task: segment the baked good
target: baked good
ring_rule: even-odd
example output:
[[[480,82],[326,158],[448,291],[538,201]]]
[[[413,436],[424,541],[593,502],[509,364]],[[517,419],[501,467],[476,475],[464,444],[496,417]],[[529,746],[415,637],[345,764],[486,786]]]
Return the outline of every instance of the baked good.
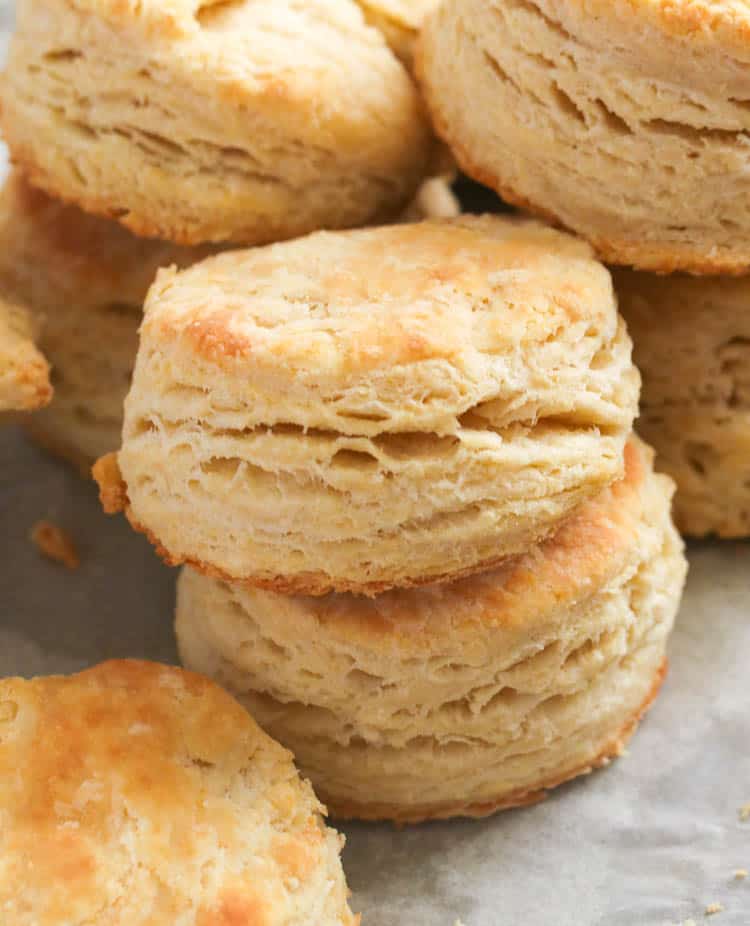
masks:
[[[641,409],[637,429],[657,450],[657,467],[671,475],[677,484],[674,508],[675,521],[683,533],[694,536],[713,534],[723,537],[750,537],[750,278],[693,277],[680,274],[664,276],[622,270],[614,276],[621,306],[634,340],[635,358],[643,377]]]
[[[343,839],[323,824],[321,807],[308,783],[299,779],[289,753],[263,733],[232,698],[208,680],[175,668],[138,661],[111,661],[73,676],[0,679],[0,906],[4,926],[58,926],[82,922],[90,926],[216,926],[222,924],[352,926],[359,921],[349,911],[339,853]]]
[[[630,360],[631,344],[616,311],[610,276],[581,241],[527,220],[468,216],[453,220],[316,235],[271,247],[216,256],[181,273],[161,272],[149,293],[118,459],[96,468],[107,509],[125,508],[132,524],[150,535],[169,563],[188,562],[212,574],[277,590],[320,594],[332,590],[370,593],[476,571],[535,544],[581,503],[622,474],[622,449],[637,408],[638,376]]]
[[[24,427],[38,442],[80,466],[88,475],[94,459],[119,446],[122,426],[122,405],[129,385],[136,354],[143,299],[159,267],[174,264],[184,266],[209,254],[208,248],[183,248],[163,242],[139,239],[114,222],[89,215],[72,206],[67,206],[28,185],[18,171],[12,172],[0,192],[0,295],[28,308],[39,327],[38,342],[52,366],[55,394],[50,406],[24,420]]]
[[[49,380],[49,366],[35,344],[35,330],[33,321],[25,310],[0,298],[0,413],[11,411],[26,411],[38,408],[50,401],[52,391]]]
[[[436,128],[467,173],[492,187],[510,202],[559,222],[591,241],[603,260],[650,270],[732,273],[750,270],[750,78],[750,7],[743,3],[704,0],[658,0],[649,3],[602,0],[446,0],[426,21],[418,44],[417,67]]]
[[[433,143],[416,87],[379,32],[366,24],[355,0],[240,0],[236,2],[135,0],[19,0],[16,31],[11,41],[2,97],[2,127],[13,158],[39,187],[88,211],[119,220],[137,234],[194,244],[206,241],[256,244],[294,237],[322,227],[350,227],[396,217],[423,177]]]
[[[357,0],[364,14],[365,19],[381,31],[394,52],[407,67],[412,68],[413,47],[424,19],[438,4],[439,0]]]
[[[626,477],[580,508],[552,538],[498,569],[452,583],[389,592],[373,599],[344,595],[293,597],[232,585],[185,568],[179,582],[176,629],[182,660],[228,686],[271,734],[287,744],[335,816],[408,821],[457,815],[479,816],[541,799],[548,788],[597,766],[618,754],[659,687],[665,668],[665,644],[681,594],[686,568],[680,540],[669,519],[672,480],[652,472],[650,451],[635,442],[626,448]]]

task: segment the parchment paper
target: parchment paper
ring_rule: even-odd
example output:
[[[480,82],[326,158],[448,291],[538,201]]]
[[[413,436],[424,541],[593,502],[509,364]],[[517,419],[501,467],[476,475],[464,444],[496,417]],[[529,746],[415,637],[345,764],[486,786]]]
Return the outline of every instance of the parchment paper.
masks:
[[[628,755],[603,771],[560,789],[543,804],[478,821],[436,823],[398,830],[388,825],[344,825],[348,838],[344,859],[355,908],[363,913],[363,926],[451,926],[459,919],[467,926],[659,926],[706,921],[706,906],[719,902],[725,909],[710,919],[711,926],[750,926],[750,879],[735,880],[736,869],[750,869],[750,821],[741,822],[738,809],[750,800],[750,543],[692,544],[688,588],[670,648],[671,671],[661,695],[630,746]],[[174,572],[162,566],[145,540],[131,532],[124,519],[102,515],[93,485],[30,446],[15,426],[3,426],[0,437],[0,675],[72,672],[105,658],[130,656],[176,661],[172,630]],[[75,573],[42,558],[28,537],[32,525],[42,517],[55,521],[74,535],[83,561]],[[9,6],[0,4],[0,29],[9,22]],[[0,32],[0,57],[7,43]]]

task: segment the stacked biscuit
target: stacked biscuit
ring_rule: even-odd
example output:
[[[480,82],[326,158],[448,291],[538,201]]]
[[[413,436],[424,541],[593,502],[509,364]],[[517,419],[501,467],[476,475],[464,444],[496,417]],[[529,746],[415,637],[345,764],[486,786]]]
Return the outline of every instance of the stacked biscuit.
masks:
[[[664,673],[665,645],[685,578],[682,548],[669,516],[671,482],[653,473],[650,452],[630,434],[639,392],[629,339],[617,311],[610,277],[586,244],[527,219],[465,217],[344,233],[319,233],[288,243],[215,256],[182,272],[162,271],[148,294],[133,384],[126,402],[122,448],[95,466],[106,509],[123,510],[171,564],[187,563],[178,590],[177,633],[183,660],[237,693],[265,729],[287,746],[336,815],[410,821],[461,814],[477,815],[539,799],[547,788],[605,762],[619,751],[653,697]]]
[[[747,368],[750,340],[750,172],[747,165],[750,124],[750,15],[745,4],[709,2],[609,2],[590,0],[447,0],[429,20],[420,43],[417,68],[435,125],[466,172],[492,186],[509,201],[554,220],[590,240],[603,260],[636,268],[615,272],[615,284],[635,345],[635,359],[644,377],[639,430],[657,449],[659,466],[676,479],[676,522],[686,535],[750,536],[750,395]]]
[[[115,0],[23,0],[11,49],[2,110],[3,128],[22,179],[11,179],[5,197],[45,250],[43,275],[21,254],[0,273],[10,290],[51,317],[49,343],[68,353],[99,325],[96,343],[115,337],[118,354],[95,372],[74,359],[58,387],[69,398],[67,423],[47,426],[42,438],[84,458],[97,448],[84,424],[117,426],[118,398],[90,415],[73,394],[107,377],[125,389],[140,298],[157,266],[166,262],[147,293],[119,452],[102,457],[94,469],[107,510],[123,510],[171,564],[185,564],[178,593],[177,633],[184,662],[220,680],[246,704],[267,732],[289,747],[323,799],[340,815],[406,821],[486,812],[538,800],[545,790],[616,756],[654,696],[665,671],[665,648],[685,577],[682,546],[670,520],[671,480],[653,473],[651,451],[632,434],[640,383],[609,275],[587,243],[526,218],[466,217],[344,230],[397,219],[431,167],[432,138],[410,73],[353,0],[132,3]],[[549,169],[544,156],[492,147],[521,143],[539,119],[514,99],[502,100],[504,117],[520,120],[513,143],[501,118],[487,120],[483,69],[532,108],[542,99],[479,45],[501,35],[502,3],[447,2],[429,19],[415,57],[439,128],[469,171],[473,145],[494,162],[475,171],[486,180],[512,172],[502,190]],[[593,230],[611,200],[580,182],[568,185],[569,224],[605,251]],[[368,18],[400,25],[387,33],[402,59],[411,62],[415,20],[402,17],[407,4],[362,3]],[[622,200],[628,223],[613,238],[631,255],[644,245],[638,209]],[[599,165],[557,155],[549,163],[599,178]],[[573,99],[560,76],[553,95],[565,117],[575,119]],[[547,68],[544,47],[523,65],[523,78]],[[563,39],[548,13],[528,28]],[[67,296],[85,277],[90,309]],[[536,16],[525,1],[508,7],[510,18]],[[693,238],[679,233],[676,254],[692,254]],[[734,239],[715,245],[731,259]],[[72,302],[79,320],[56,311]],[[515,197],[533,203],[535,188]]]
[[[24,426],[39,443],[88,470],[96,458],[119,445],[123,402],[133,370],[143,299],[159,266],[186,266],[231,243],[253,244],[286,238],[323,227],[358,226],[409,215],[454,214],[458,210],[444,180],[424,177],[441,170],[416,87],[396,54],[407,60],[422,10],[389,2],[361,4],[366,15],[384,26],[384,35],[368,25],[354,0],[266,4],[253,0],[232,5],[144,4],[42,2],[27,0],[18,4],[16,32],[11,43],[3,103],[3,129],[16,167],[0,193],[0,298],[24,307],[34,320],[39,346],[51,365],[56,397],[42,413],[24,417]],[[28,368],[19,354],[12,365],[0,359],[1,382],[33,384],[42,373],[38,359]],[[27,384],[11,407],[34,406]]]

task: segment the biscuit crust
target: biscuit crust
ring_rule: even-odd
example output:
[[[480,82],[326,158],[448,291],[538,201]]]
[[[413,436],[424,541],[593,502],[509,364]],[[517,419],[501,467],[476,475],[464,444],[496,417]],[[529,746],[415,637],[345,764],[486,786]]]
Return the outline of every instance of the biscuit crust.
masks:
[[[3,131],[13,158],[36,186],[87,211],[118,220],[135,233],[191,245],[209,241],[259,244],[298,236],[319,228],[351,227],[395,218],[408,201],[426,172],[433,142],[417,89],[378,31],[366,24],[354,0],[314,0],[303,5],[292,0],[238,0],[232,3],[95,0],[24,0],[18,5],[16,30],[10,46],[2,108]]]
[[[615,307],[610,278],[583,243],[532,222],[491,217],[464,217],[454,220],[312,236],[279,246],[221,255],[180,274],[162,273],[150,291],[118,460],[129,519],[151,535],[171,563],[189,562],[209,573],[252,585],[319,595],[333,589],[374,594],[394,586],[416,585],[478,571],[526,549],[551,532],[575,507],[622,474],[622,449],[636,410],[638,377],[630,359],[630,342]]]
[[[728,538],[750,537],[750,281],[746,278],[696,278],[685,275],[662,277],[622,270],[614,275],[620,303],[635,341],[635,358],[644,378],[638,431],[657,449],[657,466],[671,476],[678,485],[674,506],[675,520],[682,533],[692,536],[715,535]]]
[[[90,215],[51,198],[30,186],[16,170],[11,173],[0,192],[0,296],[25,307],[33,322],[39,347],[50,362],[55,389],[54,399],[45,409],[23,419],[22,425],[38,444],[73,463],[89,475],[94,460],[119,446],[122,427],[122,406],[129,386],[136,355],[143,300],[159,266],[185,266],[209,255],[213,248],[183,248],[164,242],[137,238],[117,223]]]
[[[170,667],[135,661],[111,661],[69,677],[0,680],[0,901],[7,926],[57,926],[62,922],[85,922],[95,926],[209,926],[232,922],[266,926],[289,923],[353,926],[360,920],[349,912],[339,854],[343,839],[323,824],[323,809],[307,783],[298,778],[290,753],[266,736],[230,696],[202,677]]]
[[[458,814],[477,815],[535,800],[552,786],[591,769],[619,751],[653,697],[664,670],[665,648],[687,572],[681,542],[669,518],[672,481],[652,471],[652,453],[635,441],[628,446],[625,478],[582,506],[551,539],[496,570],[454,582],[412,590],[395,590],[373,599],[335,593],[322,598],[284,596],[220,582],[186,568],[179,581],[176,628],[181,659],[227,685],[270,732],[293,749],[299,763],[338,813],[409,821]]]
[[[604,261],[664,272],[742,274],[750,268],[750,212],[745,207],[748,178],[745,138],[750,126],[746,103],[750,91],[744,62],[750,55],[746,41],[750,19],[742,5],[698,3],[604,3],[572,0],[450,0],[427,18],[416,53],[416,68],[438,134],[448,143],[465,173],[490,186],[510,202],[587,237]]]
[[[612,740],[591,760],[573,769],[559,772],[535,786],[533,790],[521,791],[510,794],[495,802],[469,804],[460,802],[411,807],[407,810],[398,805],[383,805],[375,803],[337,803],[336,799],[327,799],[325,803],[333,817],[340,820],[391,821],[399,825],[413,824],[457,817],[480,819],[504,810],[531,806],[547,799],[552,790],[577,778],[591,773],[610,764],[612,760],[621,756],[641,721],[655,700],[667,675],[668,661],[664,659],[656,674],[651,688],[639,709]]]
[[[0,298],[0,412],[28,411],[40,408],[51,401],[52,389],[49,379],[49,365],[35,344],[35,327],[31,318],[25,310]]]

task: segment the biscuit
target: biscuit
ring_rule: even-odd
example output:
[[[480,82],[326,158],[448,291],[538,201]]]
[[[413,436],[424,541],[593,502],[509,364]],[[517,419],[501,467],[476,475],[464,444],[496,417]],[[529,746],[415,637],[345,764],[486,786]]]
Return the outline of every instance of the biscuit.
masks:
[[[16,30],[10,45],[2,103],[2,127],[12,155],[37,186],[90,212],[118,219],[135,233],[190,244],[227,241],[254,245],[294,237],[319,228],[351,227],[396,217],[421,181],[434,144],[416,87],[379,32],[366,24],[354,0],[232,0],[180,0],[166,5],[160,0],[20,0]]]
[[[27,411],[41,407],[50,401],[52,394],[49,378],[49,365],[35,345],[35,327],[31,318],[25,310],[0,298],[0,413],[12,411]]]
[[[332,590],[370,593],[470,573],[530,547],[581,503],[622,474],[622,449],[637,409],[638,375],[631,363],[631,345],[615,305],[610,276],[582,242],[528,220],[467,216],[456,220],[314,235],[290,243],[214,257],[181,273],[161,272],[149,293],[118,460],[124,485],[120,487],[113,464],[99,470],[104,499],[123,502],[133,525],[151,535],[169,563],[187,562],[218,576],[284,591],[320,594]]]
[[[650,451],[633,442],[626,448],[626,477],[580,508],[551,539],[499,569],[443,585],[388,592],[374,599],[343,595],[292,597],[234,586],[185,568],[179,582],[176,627],[182,661],[211,675],[237,695],[264,728],[287,745],[334,813],[343,817],[386,818],[404,822],[457,815],[477,816],[540,799],[548,788],[594,768],[619,752],[658,689],[665,668],[665,645],[682,590],[686,568],[681,542],[668,517],[672,480],[652,472]]]
[[[175,668],[138,661],[111,661],[73,676],[0,679],[0,903],[4,926],[58,926],[82,922],[90,926],[209,926],[224,924],[355,926],[359,919],[350,913],[339,855],[343,839],[323,824],[322,809],[309,784],[298,777],[290,753],[269,738],[232,698],[208,680]]]
[[[0,295],[28,308],[39,325],[38,343],[51,363],[55,394],[52,403],[42,411],[23,419],[24,428],[40,443],[89,472],[93,460],[120,445],[122,425],[122,405],[128,389],[135,359],[144,297],[160,266],[175,264],[184,266],[210,254],[209,248],[183,248],[163,242],[139,239],[115,222],[91,216],[31,188],[15,170],[0,190]]]
[[[604,261],[658,271],[686,270],[698,273],[738,273],[750,270],[750,83],[746,74],[750,53],[750,7],[741,3],[718,3],[711,0],[658,0],[650,3],[601,0],[447,0],[426,21],[419,40],[416,65],[438,133],[449,143],[463,171],[498,191],[508,201],[560,223],[591,241]]]
[[[433,10],[437,7],[439,0],[357,0],[367,21],[380,30],[393,51],[406,66],[411,69],[413,61],[413,47],[424,19]]]
[[[676,524],[686,535],[733,537],[750,536],[750,278],[694,278],[678,274],[665,277],[623,270],[614,275],[622,309],[635,342],[635,358],[644,378],[638,430],[657,450],[657,467],[671,475],[677,485],[674,508]]]

